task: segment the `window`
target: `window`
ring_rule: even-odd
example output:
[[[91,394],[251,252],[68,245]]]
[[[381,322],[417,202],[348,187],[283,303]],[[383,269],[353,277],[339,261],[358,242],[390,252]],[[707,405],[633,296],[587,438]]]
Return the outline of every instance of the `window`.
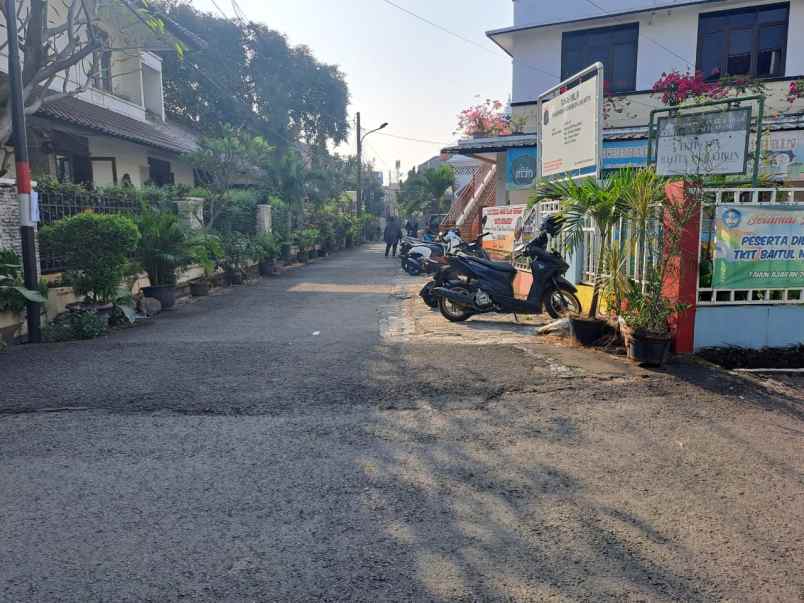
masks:
[[[636,89],[637,52],[639,28],[638,23],[627,25],[579,31],[564,32],[562,42],[562,80],[567,78],[598,61],[602,62],[604,66],[607,92],[630,92]]]
[[[148,158],[149,168],[149,180],[151,184],[158,187],[173,185],[174,183],[174,175],[171,171],[171,166],[170,162],[154,158]]]
[[[95,88],[109,92],[113,91],[112,74],[112,55],[111,46],[108,34],[102,30],[95,28],[95,36],[101,47],[95,53],[95,65],[94,84]]]
[[[716,80],[723,76],[781,77],[785,75],[785,64],[789,9],[789,4],[777,4],[736,10],[708,13],[700,15],[697,66],[707,80]]]

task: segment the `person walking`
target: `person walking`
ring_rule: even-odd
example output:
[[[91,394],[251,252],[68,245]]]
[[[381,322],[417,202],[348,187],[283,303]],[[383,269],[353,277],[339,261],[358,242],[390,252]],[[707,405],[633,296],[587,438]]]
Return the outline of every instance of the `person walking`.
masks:
[[[390,217],[384,231],[384,240],[386,244],[385,256],[388,257],[390,251],[394,257],[396,256],[398,243],[401,238],[401,228],[398,220],[394,217]]]

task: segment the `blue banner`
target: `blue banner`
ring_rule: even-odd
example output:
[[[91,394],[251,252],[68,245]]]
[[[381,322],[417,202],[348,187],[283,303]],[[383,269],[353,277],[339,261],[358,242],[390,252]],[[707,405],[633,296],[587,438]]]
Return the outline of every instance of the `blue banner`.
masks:
[[[536,147],[525,147],[523,148],[515,148],[507,150],[506,186],[508,190],[517,190],[528,189],[535,183],[538,172],[538,156]]]

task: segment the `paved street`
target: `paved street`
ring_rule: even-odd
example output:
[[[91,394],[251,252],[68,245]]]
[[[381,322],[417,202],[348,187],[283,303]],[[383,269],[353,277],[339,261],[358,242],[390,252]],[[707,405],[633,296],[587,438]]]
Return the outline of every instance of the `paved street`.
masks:
[[[463,325],[449,325],[410,294],[418,284],[374,245],[190,304],[133,329],[94,341],[16,348],[0,358],[0,601],[545,601],[800,601],[804,596],[803,402],[795,390],[772,392],[699,365],[676,364],[665,372],[646,371],[610,355],[575,349],[533,336],[533,327],[505,319],[476,318]]]

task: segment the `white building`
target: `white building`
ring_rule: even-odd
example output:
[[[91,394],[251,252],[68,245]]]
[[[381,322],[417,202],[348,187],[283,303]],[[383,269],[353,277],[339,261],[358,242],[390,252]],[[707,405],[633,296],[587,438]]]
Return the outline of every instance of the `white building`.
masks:
[[[96,10],[99,20],[94,26],[95,33],[103,42],[103,48],[95,53],[95,59],[101,67],[85,91],[44,104],[38,112],[28,117],[29,141],[32,169],[35,177],[47,174],[65,181],[100,186],[128,183],[135,185],[194,184],[193,168],[180,156],[197,148],[196,135],[166,120],[162,85],[162,59],[153,51],[175,48],[176,41],[191,49],[205,43],[161,14],[164,32],[158,35],[141,22],[144,6],[133,0],[125,0],[111,4],[102,0],[88,0],[89,10]],[[79,88],[87,61],[69,70],[66,89],[73,91]],[[56,26],[64,18],[51,2],[49,20]],[[4,48],[0,62],[0,78],[7,78],[7,52]],[[49,86],[54,94],[61,92],[65,77],[59,77]],[[0,35],[4,42],[5,30]]]
[[[530,187],[515,181],[513,170],[523,173],[536,157],[536,121],[538,96],[567,77],[598,60],[604,64],[607,93],[604,112],[604,169],[646,165],[649,115],[651,110],[663,107],[659,95],[651,92],[656,81],[672,70],[691,73],[699,71],[714,82],[724,76],[747,76],[762,81],[766,90],[765,124],[771,131],[765,138],[769,158],[762,167],[772,178],[790,183],[804,181],[804,100],[787,101],[790,84],[804,75],[804,0],[775,1],[771,0],[599,0],[595,3],[579,0],[551,3],[540,0],[514,0],[514,26],[488,32],[487,36],[512,57],[512,115],[522,125],[523,135],[463,141],[444,151],[471,155],[495,162],[496,204],[517,204],[526,202]]]

